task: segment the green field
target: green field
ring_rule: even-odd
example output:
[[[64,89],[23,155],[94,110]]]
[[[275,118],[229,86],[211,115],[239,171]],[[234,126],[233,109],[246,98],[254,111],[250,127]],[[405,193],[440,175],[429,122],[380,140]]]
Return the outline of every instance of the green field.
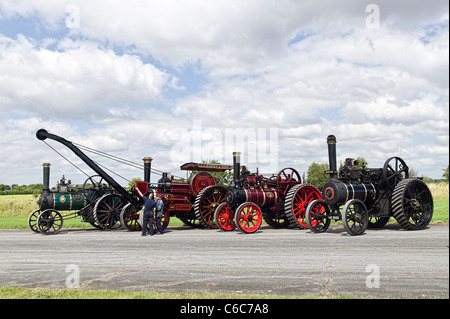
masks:
[[[2,195],[0,198],[0,229],[24,229],[28,227],[28,217],[31,212],[38,208],[37,201],[37,196],[31,195]],[[428,185],[433,194],[434,202],[434,211],[432,223],[440,222],[449,223],[449,183],[440,183],[433,183]],[[81,218],[79,217],[75,219],[64,219],[63,228],[86,227],[92,227],[90,224],[81,222]],[[182,226],[183,224],[178,218],[174,217],[170,219],[170,226]]]

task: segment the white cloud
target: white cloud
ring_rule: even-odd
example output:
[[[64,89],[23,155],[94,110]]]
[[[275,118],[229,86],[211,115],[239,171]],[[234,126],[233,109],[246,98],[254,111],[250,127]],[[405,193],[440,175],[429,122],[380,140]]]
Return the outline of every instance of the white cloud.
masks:
[[[353,120],[353,122],[372,122],[379,123],[383,122],[392,123],[402,123],[409,124],[420,123],[431,120],[436,120],[444,118],[448,118],[448,108],[438,104],[431,96],[427,96],[424,98],[419,98],[412,101],[396,101],[395,96],[381,96],[372,101],[349,103],[344,110],[348,118]]]
[[[59,1],[4,0],[0,5],[1,19],[31,18],[52,30],[58,30],[62,35],[56,39],[44,34],[41,38],[0,36],[0,112],[1,120],[19,117],[29,119],[34,129],[43,127],[87,145],[141,161],[142,156],[153,156],[157,168],[176,172],[179,164],[194,157],[192,152],[202,152],[202,158],[232,152],[223,145],[225,129],[277,129],[279,138],[279,166],[295,164],[302,173],[312,161],[327,161],[325,140],[328,134],[335,134],[339,140],[338,153],[344,157],[364,156],[371,165],[381,165],[388,156],[403,153],[416,165],[427,165],[416,169],[438,179],[448,163],[448,115],[448,1],[377,1],[380,11],[380,29],[370,29],[365,26],[366,4],[356,1],[174,1],[70,1],[80,8],[80,28],[69,29],[65,27],[66,4]],[[196,119],[201,121],[203,145],[191,145],[190,154],[177,152],[180,140],[189,137]],[[194,93],[185,88],[194,86],[177,78],[190,65],[194,65],[203,82]],[[19,143],[23,147],[36,144],[32,131],[25,136],[32,141]],[[7,127],[18,134],[15,128],[11,119]],[[181,97],[171,97],[174,91],[183,93]]]
[[[1,102],[0,111],[7,112],[12,110],[50,117],[56,117],[70,119],[94,119],[109,115],[105,107],[109,104],[130,105],[153,104],[159,101],[162,97],[164,87],[169,85],[170,76],[152,65],[143,63],[138,57],[127,55],[118,56],[112,50],[100,48],[97,44],[91,42],[73,41],[69,39],[62,39],[58,44],[58,50],[51,50],[40,46],[40,44],[21,35],[15,40],[0,35],[0,96]]]

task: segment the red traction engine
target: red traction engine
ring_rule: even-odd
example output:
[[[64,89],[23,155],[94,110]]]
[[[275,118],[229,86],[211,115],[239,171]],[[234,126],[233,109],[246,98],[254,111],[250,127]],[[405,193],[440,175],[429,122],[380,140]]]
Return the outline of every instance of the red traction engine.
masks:
[[[192,178],[187,181],[182,181],[174,180],[173,175],[170,179],[167,173],[163,173],[157,184],[150,182],[151,164],[152,158],[144,158],[144,181],[136,182],[135,187],[138,187],[143,194],[147,194],[151,193],[155,196],[160,195],[164,203],[164,211],[162,221],[163,230],[167,227],[171,217],[177,217],[186,225],[194,227],[203,227],[218,228],[214,224],[214,212],[216,208],[221,202],[225,200],[226,192],[226,188],[222,186],[218,185],[218,180],[211,175],[210,172],[221,172],[232,169],[232,166],[216,164],[192,163],[187,163],[181,166],[181,170],[195,171],[197,172]],[[129,231],[140,231],[142,228],[142,214],[140,214],[141,207],[136,207],[131,204],[124,208],[121,215],[121,222]]]
[[[313,186],[302,184],[299,173],[294,168],[285,168],[276,175],[267,178],[257,173],[252,175],[244,166],[241,173],[240,164],[240,153],[236,151],[233,155],[234,185],[228,189],[226,196],[226,201],[220,204],[215,211],[214,218],[216,223],[222,230],[230,231],[236,228],[245,233],[254,233],[260,228],[263,219],[271,226],[277,228],[289,227],[290,225],[298,227],[306,227],[305,220],[304,221],[306,208],[311,201],[322,198],[320,191]]]

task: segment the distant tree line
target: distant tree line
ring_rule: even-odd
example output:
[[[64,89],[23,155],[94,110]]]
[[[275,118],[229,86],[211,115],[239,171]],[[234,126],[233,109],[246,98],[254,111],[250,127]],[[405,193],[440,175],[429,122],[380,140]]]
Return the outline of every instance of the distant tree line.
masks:
[[[0,195],[9,195],[30,194],[39,194],[41,193],[43,188],[43,184],[39,184],[21,185],[21,186],[17,184],[10,185],[0,184]]]

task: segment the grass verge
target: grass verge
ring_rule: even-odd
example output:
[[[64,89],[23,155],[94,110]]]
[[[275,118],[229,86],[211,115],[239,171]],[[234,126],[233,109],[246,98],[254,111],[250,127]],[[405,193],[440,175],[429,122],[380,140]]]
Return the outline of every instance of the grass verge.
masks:
[[[223,294],[201,293],[168,293],[146,292],[134,292],[123,290],[94,290],[72,289],[57,289],[35,288],[11,287],[4,287],[0,289],[0,299],[319,299],[324,299],[324,296],[302,295],[298,296],[257,294]],[[344,295],[325,296],[325,299],[355,299],[355,297]]]

